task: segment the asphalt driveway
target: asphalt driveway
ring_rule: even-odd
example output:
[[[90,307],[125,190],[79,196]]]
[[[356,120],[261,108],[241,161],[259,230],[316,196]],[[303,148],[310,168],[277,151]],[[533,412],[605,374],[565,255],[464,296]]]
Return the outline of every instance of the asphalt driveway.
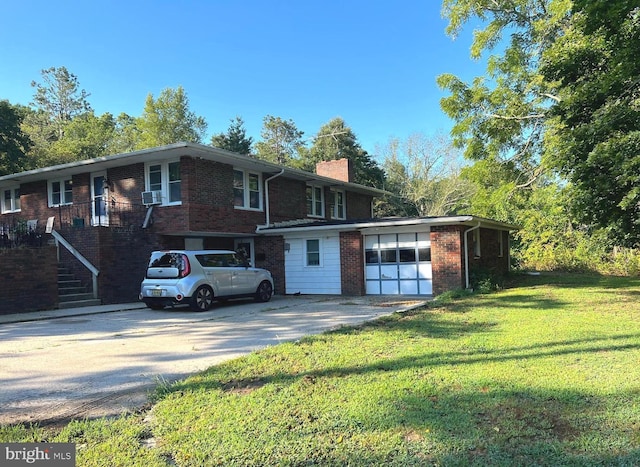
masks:
[[[267,346],[321,332],[343,325],[356,324],[398,311],[402,311],[421,305],[423,300],[403,297],[275,296],[271,302],[233,301],[215,305],[210,311],[202,313],[180,310],[152,311],[138,304],[59,311],[0,317],[0,424],[37,422],[45,424],[67,419],[115,415],[144,406],[150,391],[157,385],[172,382],[221,362]]]

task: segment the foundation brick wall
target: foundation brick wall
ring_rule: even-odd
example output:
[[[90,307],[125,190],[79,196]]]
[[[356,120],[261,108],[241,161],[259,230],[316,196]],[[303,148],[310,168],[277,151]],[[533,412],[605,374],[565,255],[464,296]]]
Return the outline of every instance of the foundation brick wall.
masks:
[[[2,298],[0,302],[0,314],[6,314],[53,309],[58,307],[57,271],[57,259],[56,248],[51,245],[39,248],[28,248],[0,249],[0,277],[2,277]]]
[[[363,265],[364,265],[363,238],[360,232],[340,232],[341,284],[343,295],[361,296],[365,294],[365,285]]]

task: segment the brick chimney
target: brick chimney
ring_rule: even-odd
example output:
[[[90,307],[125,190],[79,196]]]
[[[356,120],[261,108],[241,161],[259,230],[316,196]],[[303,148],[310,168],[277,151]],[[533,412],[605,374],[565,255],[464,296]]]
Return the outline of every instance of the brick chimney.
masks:
[[[338,160],[322,161],[316,164],[316,174],[322,176],[339,180],[346,182],[353,182],[354,179],[353,174],[353,164],[351,160],[344,158]]]

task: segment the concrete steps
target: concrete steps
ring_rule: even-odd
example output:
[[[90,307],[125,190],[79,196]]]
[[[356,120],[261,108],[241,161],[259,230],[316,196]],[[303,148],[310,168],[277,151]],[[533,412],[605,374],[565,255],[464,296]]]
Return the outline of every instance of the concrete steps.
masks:
[[[59,265],[58,270],[58,289],[59,303],[58,308],[71,308],[89,306],[101,305],[101,300],[93,297],[93,293],[77,279],[66,267]]]

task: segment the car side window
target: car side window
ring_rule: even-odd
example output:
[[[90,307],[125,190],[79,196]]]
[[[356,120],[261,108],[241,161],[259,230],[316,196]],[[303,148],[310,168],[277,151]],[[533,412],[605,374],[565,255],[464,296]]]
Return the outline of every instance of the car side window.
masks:
[[[235,254],[228,254],[228,265],[231,267],[243,267],[245,266],[245,262],[242,258]]]
[[[223,267],[224,263],[220,255],[197,255],[196,257],[200,263],[204,267]]]

